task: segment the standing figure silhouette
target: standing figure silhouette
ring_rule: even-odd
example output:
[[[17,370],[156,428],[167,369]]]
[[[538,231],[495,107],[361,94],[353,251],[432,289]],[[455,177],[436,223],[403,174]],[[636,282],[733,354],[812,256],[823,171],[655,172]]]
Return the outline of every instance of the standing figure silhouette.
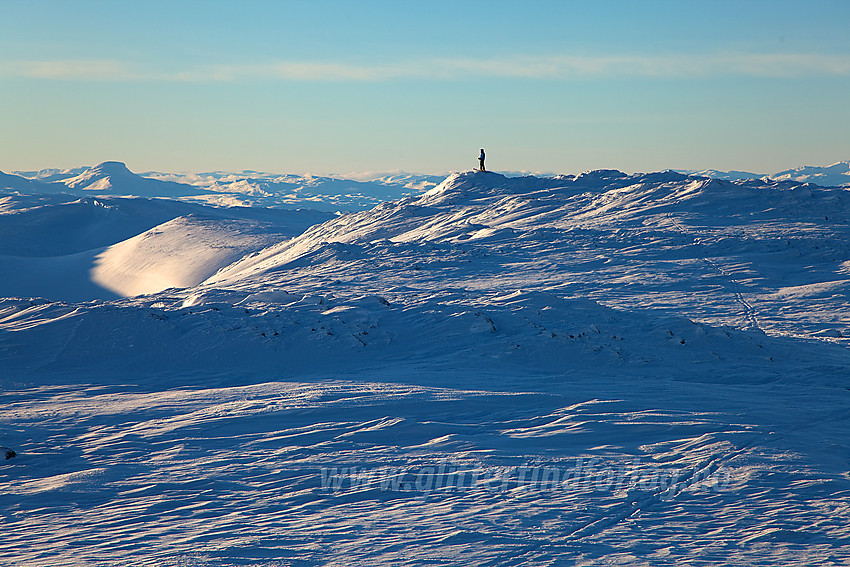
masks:
[[[485,163],[485,153],[484,148],[480,149],[479,162],[480,165],[479,170],[482,171],[486,171],[485,168],[484,161]]]

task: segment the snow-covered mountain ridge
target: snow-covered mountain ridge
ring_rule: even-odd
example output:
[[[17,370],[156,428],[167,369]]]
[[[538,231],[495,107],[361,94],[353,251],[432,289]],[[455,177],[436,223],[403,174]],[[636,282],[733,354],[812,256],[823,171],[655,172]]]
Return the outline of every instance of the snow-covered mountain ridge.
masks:
[[[611,306],[655,308],[708,322],[792,334],[849,335],[843,296],[848,287],[847,263],[850,258],[850,192],[790,182],[748,181],[732,182],[693,177],[672,172],[628,175],[614,171],[597,171],[577,176],[506,178],[494,173],[457,173],[420,197],[387,203],[368,211],[341,216],[225,267],[203,285],[230,288],[274,286],[294,289],[325,288],[338,280],[349,288],[382,290],[401,287],[426,293],[440,287],[510,291],[517,288],[588,297]],[[789,305],[816,298],[816,302],[794,309]]]
[[[108,194],[129,195],[147,197],[165,197],[172,198],[196,195],[206,192],[183,184],[146,178],[135,174],[128,169],[124,163],[109,161],[87,169],[78,175],[65,179],[60,182],[70,190],[80,191],[95,195]]]
[[[139,174],[132,173],[122,162],[108,161],[95,166],[62,170],[16,171],[11,175],[0,172],[0,190],[20,188],[26,191],[67,192],[78,195],[107,194],[117,196],[136,196],[178,198],[220,206],[238,206],[310,208],[326,211],[352,211],[368,209],[382,202],[420,194],[439,184],[445,176],[407,173],[338,176],[324,176],[268,173],[255,171],[187,173],[146,172]],[[773,174],[761,174],[737,171],[699,170],[680,171],[684,174],[729,180],[759,179],[796,181],[827,186],[850,185],[850,160],[826,166],[807,166],[784,170]],[[508,173],[507,177],[524,177],[518,173]]]
[[[61,287],[71,266],[94,283],[126,297],[176,287],[167,293],[188,307],[226,296],[228,305],[261,297],[385,297],[391,302],[424,306],[444,293],[461,295],[469,306],[488,305],[488,298],[520,291],[589,299],[616,309],[651,309],[713,325],[754,330],[771,334],[840,339],[850,334],[846,297],[850,288],[850,194],[845,190],[776,180],[723,181],[671,172],[629,175],[615,170],[591,171],[577,176],[509,177],[489,172],[456,173],[422,194],[323,221],[317,212],[274,221],[247,213],[255,209],[204,209],[165,212],[159,221],[144,223],[121,237],[91,241],[91,227],[83,221],[89,245],[71,244],[80,231],[81,221],[70,222],[61,263],[51,256],[37,261],[28,257],[50,254],[49,249],[6,259],[5,289],[48,289],[42,277]],[[27,217],[56,208],[49,199],[60,199],[60,209],[85,204],[57,198],[7,197],[9,234],[33,225]],[[130,226],[109,207],[149,214],[169,201],[105,200],[90,203],[107,222],[101,232]],[[18,244],[8,238],[7,255],[37,240],[38,228]]]
[[[850,161],[841,161],[828,166],[803,166],[784,170],[770,174],[762,174],[740,171],[720,171],[711,169],[705,170],[681,170],[682,173],[697,175],[721,179],[732,180],[761,179],[795,181],[802,183],[812,183],[824,186],[850,186]]]

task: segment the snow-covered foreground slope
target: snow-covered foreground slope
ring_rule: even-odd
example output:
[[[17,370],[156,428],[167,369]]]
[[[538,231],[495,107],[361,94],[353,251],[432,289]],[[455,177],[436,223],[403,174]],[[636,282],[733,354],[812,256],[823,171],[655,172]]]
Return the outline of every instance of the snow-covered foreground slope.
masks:
[[[791,183],[723,182],[669,173],[628,176],[612,170],[574,177],[512,178],[480,173],[455,175],[424,195],[335,218],[237,260],[195,286],[117,300],[70,304],[32,297],[0,300],[0,443],[19,455],[0,464],[1,561],[24,565],[324,565],[446,564],[841,565],[850,561],[850,444],[850,354],[840,334],[845,334],[848,199],[844,192]],[[226,222],[187,226],[183,218],[161,226],[165,247],[187,255],[162,275],[192,271],[193,243],[218,239]],[[143,237],[111,247],[112,254],[151,255]],[[188,228],[197,238],[178,238]]]
[[[143,565],[418,564],[431,560],[457,564],[587,563],[840,565],[850,559],[846,429],[850,421],[846,350],[840,346],[695,325],[686,320],[616,312],[585,301],[522,293],[492,298],[485,310],[471,308],[460,295],[445,293],[420,305],[386,304],[373,296],[340,301],[278,296],[279,303],[202,303],[184,307],[161,296],[159,304],[129,303],[86,307],[5,302],[3,347],[31,372],[6,369],[0,439],[20,454],[1,466],[4,556],[25,565],[99,564],[120,561]]]

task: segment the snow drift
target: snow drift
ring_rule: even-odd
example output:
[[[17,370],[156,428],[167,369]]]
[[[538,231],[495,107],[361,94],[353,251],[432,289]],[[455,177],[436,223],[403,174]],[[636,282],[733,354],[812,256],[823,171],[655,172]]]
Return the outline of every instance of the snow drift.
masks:
[[[240,208],[221,209],[171,200],[117,197],[78,197],[65,194],[15,194],[0,197],[0,296],[41,296],[53,299],[80,301],[155,292],[170,287],[185,287],[196,284],[243,255],[297,234],[312,225],[330,218],[330,214],[306,210],[271,210]]]

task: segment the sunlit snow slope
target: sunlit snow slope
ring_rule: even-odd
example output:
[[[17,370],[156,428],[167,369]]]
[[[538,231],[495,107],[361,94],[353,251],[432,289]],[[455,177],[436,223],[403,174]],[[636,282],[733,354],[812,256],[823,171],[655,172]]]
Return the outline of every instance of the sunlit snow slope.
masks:
[[[846,189],[761,180],[724,181],[669,172],[629,175],[609,169],[572,176],[510,178],[482,171],[455,174],[422,195],[382,204],[370,210],[319,220],[287,235],[246,216],[177,215],[98,249],[94,274],[126,297],[72,304],[25,293],[0,300],[0,444],[18,455],[0,463],[0,561],[13,565],[744,565],[846,565],[850,560],[850,352],[845,338],[850,328],[850,203]],[[39,212],[39,197],[28,197],[12,208]]]
[[[346,289],[383,290],[398,288],[408,292],[457,288],[484,293],[518,289],[539,290],[590,298],[610,306],[655,308],[707,322],[800,335],[850,336],[850,317],[846,308],[850,279],[850,193],[846,189],[756,180],[734,182],[687,176],[671,172],[629,175],[614,171],[595,171],[580,176],[508,178],[492,173],[456,174],[421,197],[384,204],[372,210],[344,216],[315,227],[294,240],[278,244],[222,270],[207,282],[211,287],[272,286],[307,289],[340,280]]]
[[[328,219],[333,215],[307,210],[274,210],[239,208],[215,208],[163,199],[108,197],[77,197],[66,194],[17,193],[0,196],[0,296],[40,296],[55,300],[81,301],[157,292],[170,287],[185,287],[198,283],[244,255],[300,233],[311,225]]]

